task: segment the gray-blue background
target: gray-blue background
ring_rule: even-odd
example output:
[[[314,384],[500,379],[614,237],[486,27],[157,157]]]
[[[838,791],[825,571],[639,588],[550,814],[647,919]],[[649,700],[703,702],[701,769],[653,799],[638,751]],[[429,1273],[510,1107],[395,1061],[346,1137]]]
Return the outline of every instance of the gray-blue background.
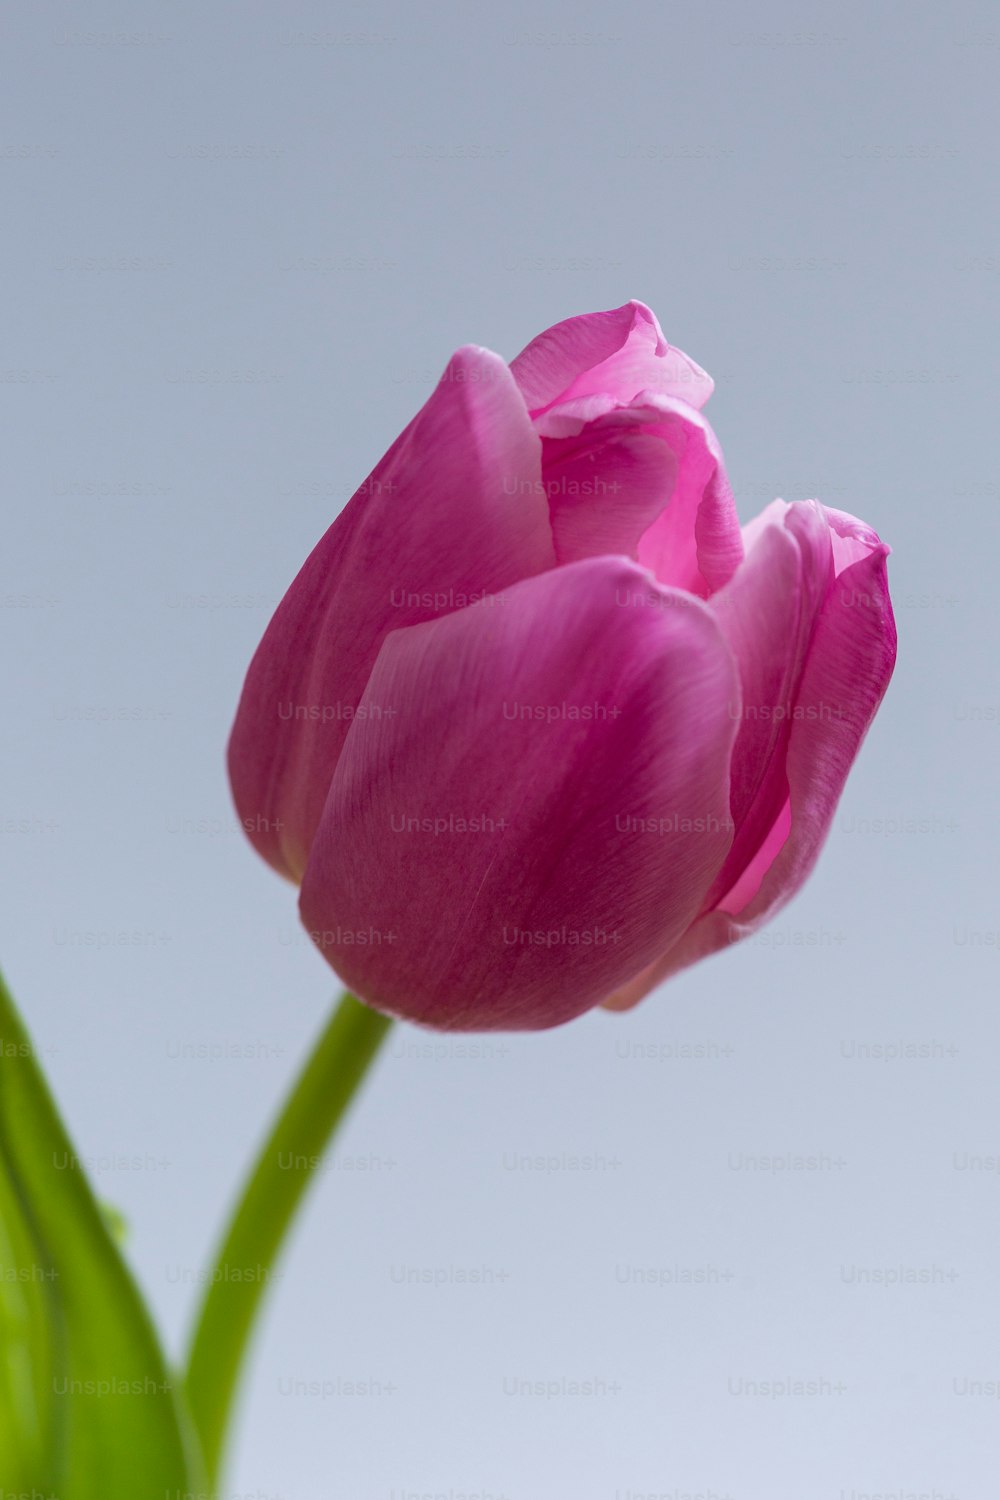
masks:
[[[1000,1042],[996,866],[998,473],[995,436],[998,14],[990,5],[326,6],[315,4],[28,5],[5,13],[0,179],[5,207],[3,405],[2,958],[99,1190],[128,1214],[133,1260],[177,1351],[208,1246],[249,1149],[328,1007],[334,979],[297,928],[293,894],[251,852],[232,821],[222,751],[245,666],[274,605],[318,535],[428,392],[454,346],[477,341],[510,356],[549,322],[639,296],[718,382],[710,408],[745,519],[778,494],[857,510],[892,543],[901,662],[814,879],[769,932],[681,977],[628,1018],[594,1014],[550,1035],[425,1045],[416,1030],[397,1030],[295,1236],[255,1351],[229,1492],[292,1500],[399,1500],[413,1491],[525,1500],[625,1500],[703,1492],[740,1500],[833,1500],[873,1491],[987,1500],[1000,1458],[996,1402],[976,1382],[1000,1381]],[[511,1396],[512,1382],[590,1380],[592,1396]],[[298,1382],[376,1381],[369,1396],[289,1394]],[[814,1396],[752,1396],[746,1381],[815,1380]],[[816,1170],[749,1170],[746,1157],[815,1156]],[[413,1284],[421,1273],[481,1272],[474,1285]],[[554,1158],[545,1171],[523,1169],[524,1153]],[[871,1284],[888,1267],[906,1284]]]

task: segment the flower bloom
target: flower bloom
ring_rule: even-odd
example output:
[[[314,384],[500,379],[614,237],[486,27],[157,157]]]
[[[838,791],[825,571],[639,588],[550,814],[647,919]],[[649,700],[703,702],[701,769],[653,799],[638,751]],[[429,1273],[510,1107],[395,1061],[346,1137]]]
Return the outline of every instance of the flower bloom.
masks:
[[[846,778],[892,674],[896,639],[886,577],[887,548],[867,524],[815,501],[773,504],[741,531],[717,441],[700,410],[713,390],[707,373],[666,341],[651,310],[636,301],[614,310],[570,319],[540,334],[511,364],[477,346],[457,351],[430,397],[318,543],[281,602],[250,665],[229,747],[229,770],[239,816],[261,856],[300,886],[304,926],[341,978],[373,1007],[441,1029],[527,1029],[559,1024],[599,1004],[626,1009],[668,975],[754,931],[799,889],[817,858]]]

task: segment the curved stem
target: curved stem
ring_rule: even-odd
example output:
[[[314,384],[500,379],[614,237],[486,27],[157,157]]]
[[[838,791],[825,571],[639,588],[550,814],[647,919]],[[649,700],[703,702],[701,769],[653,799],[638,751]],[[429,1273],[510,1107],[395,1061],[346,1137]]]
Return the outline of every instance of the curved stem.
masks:
[[[216,1488],[231,1410],[254,1319],[288,1230],[325,1150],[392,1022],[347,993],[335,1009],[271,1131],[245,1187],[215,1261],[193,1334],[186,1377],[190,1407],[202,1442],[211,1487]]]

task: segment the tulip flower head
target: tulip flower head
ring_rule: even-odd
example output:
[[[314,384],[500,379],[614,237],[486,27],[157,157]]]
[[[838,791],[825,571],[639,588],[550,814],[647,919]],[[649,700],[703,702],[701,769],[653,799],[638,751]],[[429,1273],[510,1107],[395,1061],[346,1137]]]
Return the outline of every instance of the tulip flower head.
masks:
[[[457,351],[429,398],[320,540],[281,602],[250,665],[229,745],[229,771],[238,813],[262,857],[301,887],[300,914],[317,947],[352,990],[375,1008],[444,1030],[532,1029],[560,1024],[599,1004],[625,1010],[671,974],[758,929],[800,888],[816,861],[847,776],[893,672],[895,632],[886,576],[888,548],[864,522],[814,501],[775,503],[741,529],[717,440],[701,411],[713,388],[709,375],[665,339],[651,310],[635,300],[615,310],[568,319],[540,334],[512,363],[473,345]]]

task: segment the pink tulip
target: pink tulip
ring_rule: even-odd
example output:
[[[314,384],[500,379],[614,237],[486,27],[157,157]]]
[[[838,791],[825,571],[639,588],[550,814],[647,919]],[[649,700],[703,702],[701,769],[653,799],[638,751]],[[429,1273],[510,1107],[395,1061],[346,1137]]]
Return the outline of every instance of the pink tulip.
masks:
[[[709,376],[665,339],[651,310],[637,303],[567,320],[541,334],[511,363],[472,345],[456,352],[435,390],[315,548],[278,608],[251,663],[229,746],[229,766],[237,809],[258,851],[301,887],[301,915],[314,941],[346,984],[375,1008],[442,1029],[517,1029],[555,1026],[599,1004],[627,1009],[669,974],[755,930],[797,892],[817,859],[847,775],[892,674],[896,639],[886,577],[887,547],[865,523],[813,501],[773,504],[741,531],[716,438],[699,410],[713,390]]]

